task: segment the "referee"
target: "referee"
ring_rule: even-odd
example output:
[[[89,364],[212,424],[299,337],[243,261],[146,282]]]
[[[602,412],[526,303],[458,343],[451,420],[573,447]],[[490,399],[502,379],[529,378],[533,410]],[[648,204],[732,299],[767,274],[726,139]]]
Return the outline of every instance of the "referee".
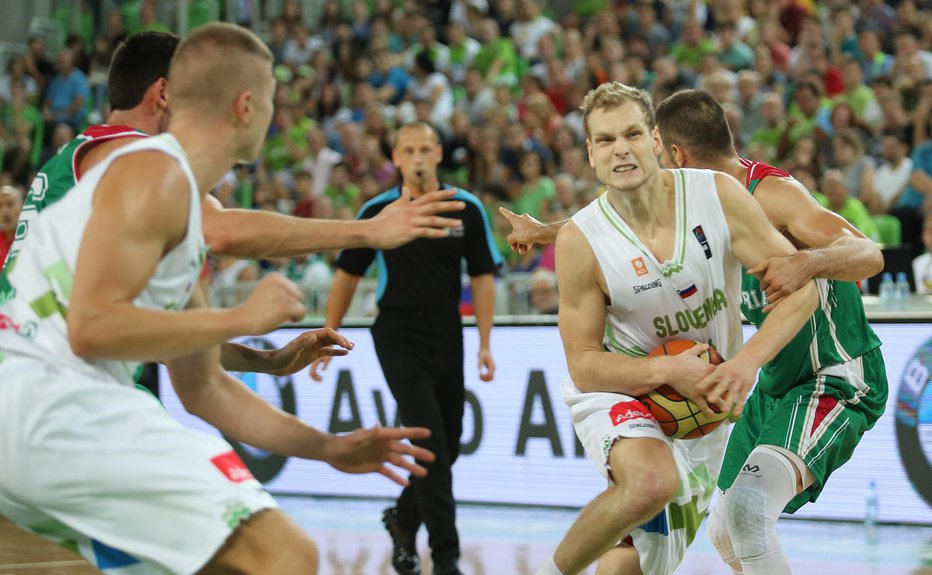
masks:
[[[431,464],[422,462],[429,470],[427,477],[415,478],[402,492],[395,506],[384,511],[383,520],[394,542],[392,564],[400,575],[420,575],[420,563],[414,540],[421,522],[427,526],[435,575],[461,575],[458,565],[460,551],[455,516],[451,467],[459,454],[464,410],[463,346],[460,308],[462,259],[471,278],[476,320],[480,339],[478,366],[481,381],[492,381],[495,367],[489,347],[494,305],[494,273],[503,260],[493,241],[482,203],[470,193],[460,189],[453,199],[464,203],[463,209],[445,215],[462,220],[462,226],[451,230],[449,237],[438,239],[419,239],[396,249],[383,251],[361,248],[344,250],[339,257],[326,311],[326,326],[338,328],[350,304],[358,282],[374,259],[378,265],[378,299],[379,313],[371,329],[375,347],[386,381],[397,403],[402,425],[429,427],[432,437],[416,443],[436,453],[436,461]],[[436,171],[443,155],[437,132],[427,123],[412,123],[398,129],[392,157],[401,174],[402,188],[392,188],[362,206],[358,219],[372,218],[404,191],[415,198],[441,187]],[[312,377],[319,379],[317,368],[325,369],[330,358],[325,358],[312,366]]]

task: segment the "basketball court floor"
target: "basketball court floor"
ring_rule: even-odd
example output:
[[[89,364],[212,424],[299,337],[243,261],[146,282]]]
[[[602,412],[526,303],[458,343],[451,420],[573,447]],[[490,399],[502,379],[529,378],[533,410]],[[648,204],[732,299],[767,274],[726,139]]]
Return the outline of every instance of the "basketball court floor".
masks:
[[[876,542],[868,543],[864,526],[852,523],[834,523],[783,519],[778,526],[795,575],[932,575],[932,527],[880,526]],[[533,575],[539,565],[553,550],[577,514],[574,510],[468,505],[459,505],[459,521],[462,544],[461,568],[466,575]],[[390,541],[380,522],[381,510],[391,503],[384,500],[295,497],[280,496],[279,503],[316,540],[321,550],[321,575],[395,575],[390,565]],[[97,572],[71,553],[21,531],[0,517],[0,574],[47,575],[88,575]],[[718,559],[703,529],[675,575],[731,575],[729,571]],[[426,533],[421,529],[419,544],[425,564],[424,575],[430,575]]]

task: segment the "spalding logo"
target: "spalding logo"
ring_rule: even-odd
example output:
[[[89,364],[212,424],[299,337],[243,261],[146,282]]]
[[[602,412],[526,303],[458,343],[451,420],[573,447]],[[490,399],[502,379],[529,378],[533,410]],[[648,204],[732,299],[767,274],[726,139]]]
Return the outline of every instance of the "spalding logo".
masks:
[[[655,418],[651,413],[641,402],[635,401],[619,402],[613,406],[610,411],[610,416],[615,427],[631,419],[643,419],[654,420]]]

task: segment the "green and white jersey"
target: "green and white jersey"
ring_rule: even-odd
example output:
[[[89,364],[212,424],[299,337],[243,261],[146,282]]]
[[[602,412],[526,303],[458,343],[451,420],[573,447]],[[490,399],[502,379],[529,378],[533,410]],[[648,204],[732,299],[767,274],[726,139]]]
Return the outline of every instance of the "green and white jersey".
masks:
[[[96,144],[110,140],[129,137],[146,137],[147,134],[126,126],[118,125],[97,125],[89,127],[81,134],[63,146],[40,168],[31,184],[18,221],[15,237],[6,261],[11,261],[15,258],[29,234],[29,228],[38,213],[57,202],[75,186],[81,176],[78,166],[80,159],[86,151]],[[4,273],[0,273],[0,301],[9,296],[10,287]]]
[[[12,290],[7,298],[0,302],[0,353],[10,356],[27,356],[85,371],[104,372],[121,383],[132,386],[137,363],[124,361],[87,361],[73,354],[68,340],[66,319],[70,303],[74,271],[82,238],[92,212],[92,201],[99,181],[116,159],[140,151],[158,151],[174,158],[188,177],[190,191],[187,230],[184,240],[161,259],[152,277],[134,302],[137,306],[151,309],[176,310],[186,306],[198,279],[206,248],[201,228],[201,198],[184,151],[172,135],[164,135],[141,139],[118,150],[89,172],[57,202],[37,213],[30,226],[28,238],[17,257],[4,269]]]
[[[819,301],[819,305],[807,324],[773,360],[762,367],[757,385],[765,393],[775,396],[782,396],[790,389],[828,367],[847,362],[879,347],[881,343],[867,321],[861,295],[855,283],[823,279],[816,279]],[[762,310],[768,302],[757,278],[743,273],[741,309],[747,321],[759,327],[766,317]],[[741,160],[748,169],[745,185],[752,194],[760,182],[767,176],[790,177],[786,173],[763,163]],[[852,399],[868,390],[851,387],[848,399]]]
[[[606,193],[575,215],[572,220],[579,226],[596,256],[609,291],[604,347],[608,350],[633,356],[644,356],[664,342],[677,339],[689,339],[712,344],[726,359],[736,354],[742,343],[739,307],[741,266],[732,253],[730,233],[717,192],[713,172],[705,170],[681,169],[672,171],[675,183],[676,241],[672,259],[660,263],[612,207]]]

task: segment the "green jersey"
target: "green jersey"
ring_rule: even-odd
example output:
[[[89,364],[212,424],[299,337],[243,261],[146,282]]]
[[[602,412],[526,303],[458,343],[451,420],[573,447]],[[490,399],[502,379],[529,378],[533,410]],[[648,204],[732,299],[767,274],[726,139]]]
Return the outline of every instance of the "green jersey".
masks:
[[[854,282],[817,279],[819,305],[807,324],[773,360],[762,367],[757,385],[764,393],[775,396],[782,396],[799,382],[807,380],[823,368],[849,361],[879,347],[881,342],[871,328],[866,317],[860,292]],[[747,274],[745,269],[742,280],[742,296],[741,309],[746,319],[758,328],[767,316],[762,310],[768,302],[757,278]],[[786,173],[762,163],[742,160],[747,169],[746,187],[753,194],[760,181],[766,176],[789,177]],[[857,394],[858,389],[852,386],[850,393],[852,398]]]
[[[0,306],[14,295],[7,276],[15,264],[15,259],[28,235],[30,225],[41,211],[59,201],[74,187],[81,176],[77,166],[81,156],[94,144],[113,139],[127,137],[144,137],[148,135],[125,126],[98,125],[90,127],[77,137],[60,148],[39,170],[31,185],[23,206],[17,226],[15,237],[5,264],[0,272]]]

